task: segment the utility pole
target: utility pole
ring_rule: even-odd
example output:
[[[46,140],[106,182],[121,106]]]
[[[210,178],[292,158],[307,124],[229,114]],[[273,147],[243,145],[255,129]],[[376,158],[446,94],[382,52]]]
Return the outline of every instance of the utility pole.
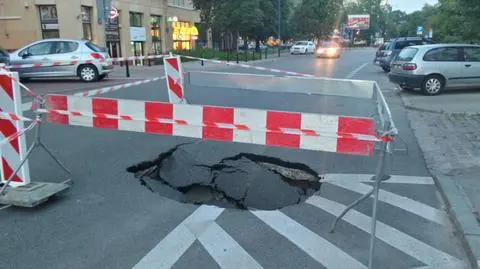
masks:
[[[280,57],[281,41],[281,0],[278,0],[278,57]]]
[[[168,41],[167,37],[168,31],[169,23],[167,19],[168,15],[168,0],[163,0],[163,18],[162,20],[163,24],[163,28],[161,24],[161,31],[162,43],[161,41],[162,53],[166,54],[165,53],[167,52],[167,48],[166,44]]]

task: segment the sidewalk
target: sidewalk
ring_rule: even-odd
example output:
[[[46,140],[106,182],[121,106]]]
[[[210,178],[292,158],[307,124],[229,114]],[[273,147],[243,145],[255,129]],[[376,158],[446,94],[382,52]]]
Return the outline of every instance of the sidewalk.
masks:
[[[468,113],[452,113],[452,111],[435,112],[429,111],[422,111],[410,108],[407,113],[412,127],[424,154],[427,166],[433,174],[440,192],[446,204],[447,210],[454,224],[458,234],[466,250],[473,268],[478,268],[480,257],[480,130],[480,114],[475,114],[473,110]]]

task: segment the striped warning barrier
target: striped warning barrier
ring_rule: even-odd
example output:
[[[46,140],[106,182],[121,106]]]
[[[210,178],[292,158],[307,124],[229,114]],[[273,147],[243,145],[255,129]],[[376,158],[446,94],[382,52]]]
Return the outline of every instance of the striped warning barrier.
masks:
[[[181,61],[179,56],[168,56],[164,58],[164,64],[166,79],[168,94],[170,103],[186,103],[184,92],[183,74]]]
[[[265,110],[241,108],[167,103],[101,98],[90,98],[62,95],[47,95],[47,103],[48,120],[52,123],[138,132],[224,141],[313,150],[359,155],[373,155],[374,143],[386,139],[375,135],[375,123],[373,119],[367,118]]]
[[[74,65],[92,63],[105,63],[103,62],[112,63],[118,63],[122,62],[138,60],[159,59],[164,57],[166,55],[151,55],[147,56],[134,56],[114,58],[106,58],[92,59],[80,60],[58,61],[46,62],[42,63],[28,64],[14,64],[4,67],[10,69],[33,68],[48,67],[57,66]]]
[[[245,64],[230,62],[219,60],[207,59],[196,57],[191,56],[179,55],[181,57],[189,59],[200,60],[206,62],[210,62],[214,63],[240,67],[264,71],[267,71],[275,73],[282,73],[288,75],[307,77],[314,77],[314,75],[302,73],[279,69],[256,66]]]
[[[22,114],[20,88],[18,82],[18,74],[14,73],[2,72],[0,74],[0,111],[2,111],[2,116],[6,116],[0,119],[0,141],[9,141],[0,148],[1,165],[0,166],[0,182],[5,182],[12,174],[14,169],[19,166],[26,153],[26,142],[24,136],[16,135],[24,129],[23,122],[19,121],[22,117],[20,115]],[[23,185],[30,182],[30,178],[28,166],[28,162],[26,162],[18,173],[12,180],[11,185],[14,186]]]

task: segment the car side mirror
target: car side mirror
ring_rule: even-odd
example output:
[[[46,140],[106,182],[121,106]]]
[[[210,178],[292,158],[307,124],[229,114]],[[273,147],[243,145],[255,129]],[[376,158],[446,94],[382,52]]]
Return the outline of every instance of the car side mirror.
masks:
[[[31,56],[32,56],[32,54],[27,52],[28,53],[24,53],[22,56],[22,59],[25,59]]]

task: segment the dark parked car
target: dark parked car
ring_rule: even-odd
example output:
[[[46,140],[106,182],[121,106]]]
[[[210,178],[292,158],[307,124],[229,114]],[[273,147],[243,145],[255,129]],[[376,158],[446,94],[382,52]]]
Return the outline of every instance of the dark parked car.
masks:
[[[373,61],[375,65],[380,65],[380,59],[384,58],[386,54],[386,50],[388,47],[390,43],[390,41],[386,41],[381,45],[377,49],[374,61]]]
[[[420,37],[398,37],[400,38],[395,38],[388,41],[388,45],[382,49],[380,54],[376,56],[376,61],[378,61],[378,65],[386,72],[390,72],[391,64],[400,52],[400,51],[406,47],[413,46],[431,44],[435,43],[431,41]]]
[[[0,64],[10,65],[10,60],[9,53],[1,49],[0,50]]]

